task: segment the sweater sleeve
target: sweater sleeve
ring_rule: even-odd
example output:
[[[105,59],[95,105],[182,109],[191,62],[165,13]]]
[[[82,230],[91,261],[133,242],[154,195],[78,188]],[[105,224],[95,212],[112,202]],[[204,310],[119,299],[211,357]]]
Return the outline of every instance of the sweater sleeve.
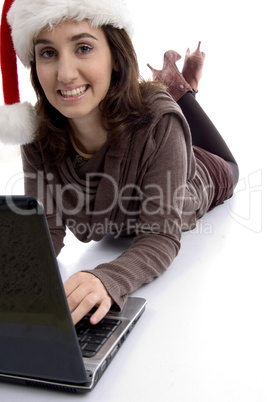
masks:
[[[141,212],[136,223],[136,236],[131,247],[114,261],[97,266],[91,273],[100,279],[115,302],[121,310],[128,294],[162,274],[169,266],[180,250],[183,203],[184,205],[187,176],[190,164],[188,160],[190,141],[186,138],[181,120],[175,115],[165,115],[158,124],[153,140],[155,144],[154,151],[146,164],[141,187],[142,193]]]
[[[26,195],[37,197],[42,203],[44,207],[49,228],[56,255],[58,255],[64,244],[63,240],[65,236],[65,232],[66,228],[56,204],[50,188],[50,186],[54,184],[49,183],[49,173],[45,172],[42,161],[42,157],[33,144],[32,144],[22,146],[21,151],[24,175],[24,186]],[[51,172],[50,175],[52,177]]]

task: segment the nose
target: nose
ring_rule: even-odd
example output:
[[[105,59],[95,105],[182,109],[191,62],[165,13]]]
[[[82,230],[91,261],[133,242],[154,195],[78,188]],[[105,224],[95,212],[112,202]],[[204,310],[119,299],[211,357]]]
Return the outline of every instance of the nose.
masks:
[[[78,75],[78,71],[77,66],[75,61],[70,55],[66,54],[62,54],[59,59],[58,64],[58,70],[57,75],[58,81],[66,85],[72,83],[77,79]]]

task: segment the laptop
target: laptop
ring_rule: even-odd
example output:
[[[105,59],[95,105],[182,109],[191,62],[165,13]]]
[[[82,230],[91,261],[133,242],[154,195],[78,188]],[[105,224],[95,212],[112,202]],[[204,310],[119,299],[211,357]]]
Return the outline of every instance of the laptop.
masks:
[[[5,381],[77,393],[91,391],[104,373],[145,310],[146,300],[141,298],[129,297],[122,312],[110,311],[98,325],[94,326],[89,323],[90,314],[86,316],[74,327],[66,298],[43,207],[37,198],[25,196],[0,196],[0,380]]]

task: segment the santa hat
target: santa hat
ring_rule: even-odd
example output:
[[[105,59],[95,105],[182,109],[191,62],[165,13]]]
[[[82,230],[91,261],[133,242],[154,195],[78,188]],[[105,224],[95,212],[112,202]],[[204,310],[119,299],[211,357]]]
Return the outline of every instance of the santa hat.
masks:
[[[0,58],[1,64],[4,97],[5,105],[0,106],[0,142],[7,144],[25,144],[30,142],[34,139],[38,124],[35,108],[28,102],[20,103],[16,56],[17,55],[25,67],[29,68],[34,57],[33,48],[33,40],[44,28],[49,27],[51,28],[63,21],[69,19],[78,21],[89,20],[92,27],[98,27],[109,25],[119,29],[124,29],[131,37],[133,32],[131,20],[124,0],[20,0],[5,0],[3,8],[1,24]]]

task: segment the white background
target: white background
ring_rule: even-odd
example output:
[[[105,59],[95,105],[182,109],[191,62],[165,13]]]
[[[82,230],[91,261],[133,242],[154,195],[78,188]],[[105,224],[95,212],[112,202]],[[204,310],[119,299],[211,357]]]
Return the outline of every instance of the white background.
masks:
[[[187,1],[166,0],[162,2],[147,0],[128,0],[135,22],[135,32],[133,40],[138,55],[141,72],[144,78],[151,78],[150,71],[146,66],[148,62],[157,69],[161,69],[164,51],[175,48],[183,57],[188,46],[193,51],[200,39],[206,56],[205,67],[197,99],[229,144],[240,166],[240,181],[233,199],[205,216],[194,233],[184,234],[181,253],[163,277],[135,293],[148,299],[148,306],[145,315],[93,393],[82,399],[105,402],[135,401],[198,402],[267,402],[267,335],[266,312],[267,301],[266,246],[266,135],[266,89],[267,55],[266,8],[263,0]],[[63,278],[75,270],[83,268],[90,258],[92,264],[115,256],[125,244],[119,245],[116,251],[108,241],[98,245],[92,244],[93,254],[87,259],[88,249],[77,243],[71,253],[73,239],[70,239],[59,260]],[[66,400],[64,395],[32,390],[6,385],[0,385],[0,400],[15,402],[19,396],[26,401]],[[17,187],[20,192],[22,181],[14,178],[14,173],[19,171],[19,157],[0,162],[0,192],[9,192]],[[22,100],[32,100],[33,96],[24,71],[20,68]],[[79,250],[85,255],[78,258]],[[163,338],[168,331],[169,339]],[[182,60],[177,65],[182,68]]]

